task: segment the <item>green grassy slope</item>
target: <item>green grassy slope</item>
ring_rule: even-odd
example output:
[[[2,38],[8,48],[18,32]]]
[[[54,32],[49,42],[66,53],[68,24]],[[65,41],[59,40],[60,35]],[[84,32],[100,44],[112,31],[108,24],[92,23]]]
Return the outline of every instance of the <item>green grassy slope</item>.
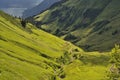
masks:
[[[52,74],[53,75],[51,71],[52,71],[51,67],[45,64],[44,61],[48,61],[52,62],[50,60],[45,58],[44,55],[42,58],[41,54],[46,53],[48,52],[44,51],[40,51],[39,49],[43,49],[44,48],[49,49],[48,47],[44,47],[44,45],[42,46],[38,41],[40,40],[38,37],[37,39],[36,35],[32,33],[31,34],[23,29],[22,28],[19,24],[19,26],[17,26],[10,21],[18,22],[17,21],[9,16],[1,12],[0,15],[0,80],[41,80],[39,79],[43,80],[51,78]],[[48,67],[48,70],[44,69],[47,67]],[[42,38],[46,39],[43,37],[41,37],[42,40]],[[55,53],[54,50],[53,52]]]
[[[82,61],[77,60],[70,64],[64,67],[64,68],[66,75],[69,75],[67,76],[66,76],[65,80],[107,80],[107,75],[108,75],[107,71],[109,70],[109,66],[108,68],[109,62],[108,63],[109,59],[109,56],[105,54],[101,54],[101,55],[98,53],[94,52],[92,53],[88,53],[84,54],[84,57],[80,59]]]
[[[106,80],[106,70],[108,69],[109,63],[109,58],[108,54],[102,54],[95,52],[88,53],[70,43],[56,37],[43,31],[38,29],[32,25],[28,23],[26,29],[21,27],[19,19],[16,19],[2,12],[0,12],[0,80]]]
[[[15,19],[8,15],[2,12],[0,12],[0,80],[49,80],[54,76],[53,71],[53,67],[57,67],[60,66],[59,64],[54,61],[54,59],[63,55],[63,45],[66,42],[58,38],[47,33],[37,29],[33,26],[30,24],[27,25],[26,29],[22,28],[18,19]],[[76,47],[74,46],[72,45],[72,47]],[[78,50],[82,51],[81,49]]]
[[[95,50],[103,51],[107,51],[113,48],[114,44],[117,43],[119,44],[120,37],[120,26],[119,28],[120,22],[119,24],[120,18],[120,0],[80,0],[63,0],[63,2],[55,4],[51,8],[40,14],[33,17],[32,21],[35,22],[33,21],[37,22],[37,26],[51,33],[59,36],[65,39],[66,40],[70,41],[79,46],[85,49],[90,51]]]

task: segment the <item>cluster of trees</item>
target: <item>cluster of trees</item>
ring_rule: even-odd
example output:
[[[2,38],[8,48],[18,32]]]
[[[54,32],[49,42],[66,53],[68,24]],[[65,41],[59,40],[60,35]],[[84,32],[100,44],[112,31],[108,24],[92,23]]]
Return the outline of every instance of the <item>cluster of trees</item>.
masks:
[[[21,24],[23,28],[24,27],[25,29],[27,22],[26,20],[21,20]]]
[[[19,16],[15,16],[12,18],[19,19],[21,24],[23,28],[25,28],[28,21],[27,20],[22,18]]]
[[[115,45],[115,48],[112,49],[111,54],[111,58],[110,63],[111,61],[112,65],[110,68],[109,76],[109,80],[120,80],[120,46],[119,45]]]

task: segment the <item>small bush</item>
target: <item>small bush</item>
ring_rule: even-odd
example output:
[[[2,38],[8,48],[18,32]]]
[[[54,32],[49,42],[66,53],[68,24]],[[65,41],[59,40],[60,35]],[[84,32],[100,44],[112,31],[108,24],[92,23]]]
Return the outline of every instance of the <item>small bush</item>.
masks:
[[[108,77],[109,75],[109,80],[118,80],[120,77],[120,46],[119,45],[115,45],[115,48],[112,49],[111,54],[111,58],[110,62],[112,63],[112,67],[111,65],[110,70]]]
[[[26,27],[26,22],[27,24],[26,20],[22,20],[21,23],[22,27],[26,28],[24,27]]]

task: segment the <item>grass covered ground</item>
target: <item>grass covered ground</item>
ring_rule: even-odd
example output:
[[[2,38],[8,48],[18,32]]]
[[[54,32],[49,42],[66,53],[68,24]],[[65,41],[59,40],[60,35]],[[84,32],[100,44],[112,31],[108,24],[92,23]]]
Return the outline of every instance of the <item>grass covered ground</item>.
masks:
[[[106,72],[108,68],[109,62],[109,54],[100,53],[96,52],[90,52],[92,53],[85,52],[81,49],[68,42],[65,41],[45,32],[36,28],[32,25],[28,23],[27,24],[26,28],[23,28],[20,23],[19,19],[14,18],[2,12],[0,12],[0,80],[105,80]]]
[[[79,60],[76,60],[72,63],[64,67],[66,68],[64,68],[65,70],[66,75],[69,75],[64,79],[67,80],[107,80],[107,78],[108,72],[107,72],[109,69],[109,58],[108,54],[103,54],[105,53],[101,54],[96,52],[92,53],[85,53],[83,57]]]

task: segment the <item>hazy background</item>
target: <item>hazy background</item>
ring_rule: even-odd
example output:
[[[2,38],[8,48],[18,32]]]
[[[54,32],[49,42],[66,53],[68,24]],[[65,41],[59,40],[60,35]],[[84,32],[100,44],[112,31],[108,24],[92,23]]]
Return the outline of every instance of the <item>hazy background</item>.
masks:
[[[8,13],[14,16],[22,16],[23,11],[27,9],[27,8],[31,8],[41,3],[43,0],[0,0],[0,9],[6,12],[7,13]]]

